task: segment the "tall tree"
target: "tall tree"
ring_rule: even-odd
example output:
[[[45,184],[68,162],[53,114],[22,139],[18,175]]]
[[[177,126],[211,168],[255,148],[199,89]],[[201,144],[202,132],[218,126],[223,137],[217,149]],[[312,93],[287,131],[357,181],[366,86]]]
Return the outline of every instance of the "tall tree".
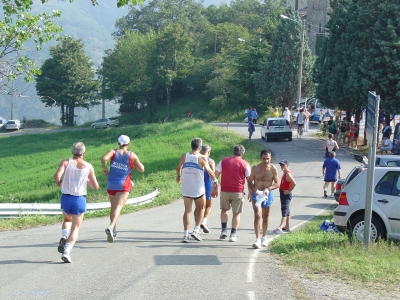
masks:
[[[272,43],[272,48],[270,53],[262,63],[259,72],[253,75],[260,102],[270,106],[290,107],[295,103],[297,98],[299,69],[301,45],[301,33],[302,21],[298,13],[294,11],[292,7],[287,6],[284,14],[293,20],[281,19],[280,23],[277,27],[276,35]],[[302,72],[301,96],[309,96],[313,94],[314,90],[314,85],[312,81],[311,73],[314,60],[308,45],[307,38],[305,35],[304,40],[304,46]]]
[[[119,38],[114,51],[108,51],[108,55],[104,58],[100,72],[103,79],[103,83],[111,93],[108,97],[111,99],[115,97],[119,97],[119,102],[123,105],[130,108],[133,115],[134,122],[136,122],[136,111],[138,106],[144,107],[143,102],[145,98],[150,111],[150,118],[153,119],[154,109],[155,103],[152,98],[151,88],[152,84],[151,76],[148,75],[149,71],[149,64],[155,44],[154,42],[156,36],[153,31],[146,34],[142,34],[137,32],[127,32],[125,36]]]
[[[40,75],[36,75],[36,87],[38,95],[42,97],[42,102],[49,106],[59,106],[61,109],[61,124],[69,126],[74,126],[74,111],[75,107],[82,107],[87,108],[91,105],[97,104],[96,98],[99,87],[98,81],[94,79],[95,73],[89,58],[85,54],[83,48],[83,43],[79,40],[66,39],[56,46],[50,48],[51,58],[46,60],[42,66]]]
[[[350,0],[333,0],[331,3],[333,10],[328,24],[329,34],[323,45],[321,54],[316,61],[314,79],[317,84],[317,97],[323,99],[327,104],[336,106],[343,110],[351,112],[360,110],[367,107],[367,91],[376,91],[381,97],[381,109],[389,113],[400,113],[400,13],[400,2],[395,0],[372,1]]]
[[[155,70],[158,82],[165,87],[167,99],[167,113],[166,118],[170,119],[170,96],[172,87],[175,81],[187,77],[193,64],[193,58],[192,54],[193,42],[192,38],[183,29],[179,24],[166,26],[159,34],[156,39],[156,47],[154,51],[157,67]]]

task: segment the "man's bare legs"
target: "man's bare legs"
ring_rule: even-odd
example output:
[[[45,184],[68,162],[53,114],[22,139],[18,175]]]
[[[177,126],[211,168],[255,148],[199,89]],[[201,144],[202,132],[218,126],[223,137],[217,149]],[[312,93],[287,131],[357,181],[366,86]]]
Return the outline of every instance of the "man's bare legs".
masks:
[[[80,227],[82,223],[83,219],[84,213],[77,215],[70,214],[70,215],[66,214],[63,210],[64,221],[63,226],[63,230],[64,228],[64,224],[69,224],[65,226],[70,228],[70,233],[66,241],[66,242],[65,246],[63,250],[62,261],[70,263],[71,259],[69,255],[78,237]],[[61,240],[60,243],[61,245]]]
[[[129,192],[118,192],[114,195],[109,195],[110,205],[111,203],[110,216],[110,223],[109,227],[105,230],[107,235],[107,241],[111,243],[113,242],[115,238],[116,224],[119,218],[121,211],[125,204],[129,195]]]
[[[254,229],[255,231],[256,239],[260,239],[260,230],[261,224],[260,226],[261,216],[261,208],[256,206],[254,201],[252,201],[252,203],[254,214]]]
[[[199,233],[199,228],[204,216],[205,196],[203,195],[202,197],[195,200],[192,198],[183,197],[184,201],[184,212],[183,217],[184,233],[184,237],[183,242],[188,242],[188,233],[190,222],[190,217],[192,209],[192,202],[193,200],[195,204],[194,217],[195,221],[195,225],[193,233],[190,235],[198,241],[201,241],[202,239]]]
[[[183,221],[184,231],[189,231],[190,217],[192,209],[192,203],[193,199],[191,198],[187,198],[183,197],[184,203],[184,208]],[[195,215],[199,213],[196,210],[195,209]],[[196,215],[195,218],[196,220]]]
[[[263,222],[262,220],[263,237],[266,237],[267,232],[269,223],[269,217],[270,207],[265,207],[267,208],[262,208],[262,216]]]

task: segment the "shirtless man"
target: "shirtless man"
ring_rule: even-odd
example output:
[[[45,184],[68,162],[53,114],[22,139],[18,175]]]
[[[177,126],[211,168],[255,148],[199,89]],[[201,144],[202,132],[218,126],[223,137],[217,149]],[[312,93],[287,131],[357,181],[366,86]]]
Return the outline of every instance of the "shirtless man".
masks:
[[[272,190],[279,188],[280,180],[279,182],[278,173],[276,167],[270,164],[271,154],[268,150],[262,150],[260,153],[260,163],[252,167],[248,183],[249,197],[248,195],[249,202],[252,202],[254,213],[254,226],[256,237],[256,239],[252,247],[259,250],[262,246],[267,247],[268,243],[266,236],[268,227],[270,207],[272,204],[274,199]],[[263,233],[261,241],[260,239],[260,226],[261,216],[262,218],[262,231]],[[262,203],[258,204],[261,199]]]
[[[184,212],[183,216],[184,234],[182,241],[184,243],[189,243],[189,234],[188,230],[190,222],[190,216],[192,209],[192,203],[195,202],[195,226],[191,235],[195,240],[200,241],[202,240],[199,231],[204,215],[206,198],[205,195],[204,170],[207,171],[213,182],[213,187],[211,193],[210,192],[211,197],[218,197],[218,180],[210,166],[207,157],[199,153],[201,152],[202,146],[202,140],[199,138],[194,138],[191,142],[191,151],[186,153],[182,154],[176,170],[177,174],[176,182],[181,183],[182,189],[182,194],[184,202]]]

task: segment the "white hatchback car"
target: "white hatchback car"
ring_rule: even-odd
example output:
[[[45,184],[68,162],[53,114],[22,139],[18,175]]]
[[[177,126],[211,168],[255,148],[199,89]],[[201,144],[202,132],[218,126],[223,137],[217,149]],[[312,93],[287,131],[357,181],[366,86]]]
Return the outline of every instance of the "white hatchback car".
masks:
[[[265,119],[265,120],[261,126],[261,138],[268,142],[272,139],[287,139],[292,142],[292,131],[290,123],[284,118],[280,117],[272,117]]]
[[[400,240],[400,167],[394,167],[390,168],[384,167],[376,167],[374,177],[371,229],[371,240],[376,241],[380,238],[387,239],[385,238]],[[351,238],[364,241],[364,218],[366,199],[367,171],[365,169],[355,177],[341,192],[338,206],[334,212],[334,222],[337,228],[342,232],[347,232]]]
[[[21,126],[19,120],[8,120],[6,124],[6,130],[19,130]]]

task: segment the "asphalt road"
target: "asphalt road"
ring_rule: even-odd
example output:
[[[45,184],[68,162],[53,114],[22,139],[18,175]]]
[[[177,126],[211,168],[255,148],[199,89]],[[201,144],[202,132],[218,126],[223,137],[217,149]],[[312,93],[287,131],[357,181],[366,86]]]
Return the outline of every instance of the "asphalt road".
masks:
[[[197,242],[192,239],[189,244],[181,244],[183,204],[180,199],[169,205],[145,210],[121,216],[118,225],[118,238],[113,244],[107,243],[104,231],[108,224],[108,218],[85,220],[81,228],[79,239],[71,253],[72,263],[67,265],[61,261],[57,248],[61,232],[61,224],[14,232],[0,232],[0,299],[53,299],[57,298],[80,299],[247,299],[296,299],[294,291],[289,281],[267,249],[255,250],[250,247],[254,241],[253,216],[251,205],[246,203],[238,232],[238,241],[234,243],[220,239],[219,202],[216,198],[209,222],[211,234],[202,234],[203,242]],[[266,142],[260,139],[259,126],[257,126],[254,140],[272,151],[274,165],[282,159],[288,160],[297,182],[291,207],[292,215],[292,229],[296,229],[312,217],[319,214],[336,202],[332,199],[323,198],[321,170],[323,155],[322,142],[307,136],[300,140],[294,135],[293,141]],[[276,199],[271,210],[268,234],[270,239],[275,237],[272,231],[280,221],[279,195],[275,193]],[[339,150],[338,157],[342,164],[343,174],[347,174],[356,164],[346,150]],[[229,129],[247,136],[246,124],[229,124]]]

